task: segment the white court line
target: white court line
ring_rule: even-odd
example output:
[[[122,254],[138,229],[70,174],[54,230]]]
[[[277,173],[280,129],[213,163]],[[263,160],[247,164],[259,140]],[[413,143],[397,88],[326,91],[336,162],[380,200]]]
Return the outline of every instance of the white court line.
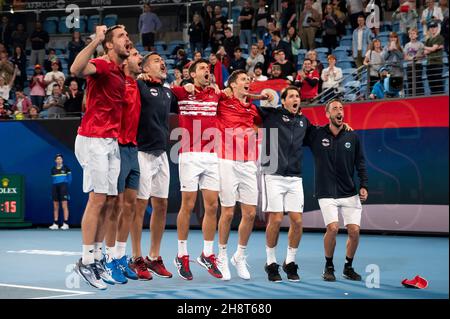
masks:
[[[68,290],[49,288],[31,286],[15,285],[8,284],[4,284],[0,283],[0,287],[20,288],[23,289],[39,290],[44,291],[58,292],[67,293],[71,296],[83,295],[94,294],[93,292],[78,291],[72,290]],[[41,297],[42,299],[46,298],[50,298],[59,297],[61,296],[51,296],[49,297]],[[30,298],[33,299],[41,299],[39,298]],[[62,295],[65,296],[69,296],[67,295]]]
[[[43,250],[20,250],[18,251],[7,251],[7,253],[24,254],[39,255],[43,255],[62,256],[81,256],[82,252],[59,251]]]
[[[51,299],[55,298],[72,297],[81,295],[79,294],[67,294],[65,295],[60,295],[44,297],[40,297],[30,298],[31,299]],[[92,294],[91,292],[90,294]]]

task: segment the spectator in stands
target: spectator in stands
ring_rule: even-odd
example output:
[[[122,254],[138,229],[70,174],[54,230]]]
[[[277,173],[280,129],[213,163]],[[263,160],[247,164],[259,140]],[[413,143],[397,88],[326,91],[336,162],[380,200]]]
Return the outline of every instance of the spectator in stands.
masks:
[[[58,118],[62,115],[66,113],[64,107],[64,105],[67,99],[66,95],[62,95],[61,89],[58,84],[54,84],[52,89],[52,93],[47,98],[44,102],[43,110],[40,115],[49,118]]]
[[[202,52],[201,52],[198,51],[194,52],[193,56],[193,60],[194,62],[199,60],[202,59]]]
[[[193,83],[193,82],[190,76],[189,71],[189,67],[187,64],[182,70],[182,82],[181,80],[180,86],[184,86],[184,85],[189,83]]]
[[[232,59],[229,67],[228,70],[230,74],[234,71],[239,70],[244,70],[245,72],[246,66],[246,61],[242,56],[242,49],[240,48],[236,48],[234,52],[234,58]]]
[[[37,64],[34,68],[34,73],[30,80],[30,97],[33,105],[35,105],[42,109],[45,95],[45,89],[46,85],[44,79],[44,75],[43,75],[41,66]]]
[[[72,34],[72,39],[68,44],[68,54],[69,52],[68,59],[68,70],[70,70],[72,64],[78,54],[85,46],[85,42],[82,40],[81,35],[79,31],[74,31]]]
[[[4,53],[0,53],[0,75],[4,78],[6,83],[10,83],[11,79],[14,75],[15,68],[14,64],[9,61],[8,57],[8,53],[2,52]]]
[[[150,4],[144,4],[143,8],[144,12],[140,15],[138,25],[139,32],[141,35],[141,40],[145,50],[148,51],[154,51],[155,34],[162,26],[161,22],[157,15],[151,11]]]
[[[203,24],[202,24],[200,15],[196,13],[193,17],[193,21],[189,27],[188,32],[191,50],[194,51],[203,52],[203,39],[205,32]]]
[[[322,42],[323,46],[328,48],[328,52],[331,53],[333,49],[337,47],[338,28],[339,20],[336,14],[335,14],[333,5],[327,4],[325,8],[325,14],[322,21],[323,34],[322,38]]]
[[[8,52],[4,44],[0,42],[0,54],[3,53],[9,54],[8,53]]]
[[[300,15],[299,22],[299,33],[301,37],[303,47],[308,50],[315,48],[315,37],[317,30],[321,25],[321,19],[320,15],[316,10],[312,8],[312,0],[305,0],[304,8]]]
[[[201,14],[201,16],[203,20],[204,25],[203,46],[203,50],[207,47],[210,42],[210,38],[212,27],[213,13],[213,9],[212,5],[209,4],[208,1],[205,1],[202,7]]]
[[[295,27],[291,26],[290,28],[289,26],[286,36],[282,40],[291,45],[291,49],[293,56],[293,62],[294,66],[297,66],[298,61],[298,57],[299,51],[301,47],[301,39],[299,35],[298,35]]]
[[[286,42],[281,40],[281,38],[280,31],[277,30],[272,33],[272,42],[271,49],[269,54],[273,54],[276,51],[283,50],[287,59],[291,61],[293,60],[291,45],[290,44]]]
[[[232,56],[228,56],[224,46],[219,46],[219,48],[216,54],[217,59],[219,60],[226,69],[228,69],[231,63],[231,60],[234,56],[234,50]]]
[[[69,90],[70,82],[68,87],[67,85],[66,87],[65,83],[65,79],[63,77],[59,77],[57,80],[57,85],[61,88],[61,92],[64,96]]]
[[[440,33],[440,24],[444,19],[441,8],[437,6],[435,6],[435,1],[433,0],[426,0],[426,3],[427,7],[423,10],[421,18],[421,22],[423,26],[423,31],[426,39],[430,36],[431,36],[428,31],[428,25],[432,22],[436,22],[438,26],[438,33]]]
[[[441,9],[443,16],[444,19],[449,17],[449,13],[448,0],[439,0],[439,6]],[[441,29],[442,31],[442,28]]]
[[[12,107],[11,106],[11,111],[15,114],[19,113],[26,114],[28,113],[30,108],[32,105],[32,103],[28,97],[24,94],[23,89],[20,88],[16,90],[16,100]]]
[[[59,70],[59,64],[55,61],[51,64],[52,69],[53,70],[45,74],[44,81],[46,85],[46,94],[47,96],[51,95],[53,91],[53,86],[58,83],[57,82],[59,77],[65,78],[64,74],[60,71]],[[60,91],[63,88],[59,88]]]
[[[222,10],[221,6],[217,5],[214,8],[214,12],[212,20],[212,27],[213,29],[216,24],[216,21],[219,20],[221,21],[223,29],[224,27],[225,29],[228,25],[227,18],[222,15]]]
[[[342,69],[336,66],[337,58],[333,55],[328,55],[327,59],[329,64],[329,66],[322,71],[321,78],[323,82],[322,85],[322,89],[324,100],[329,100],[334,98],[341,91],[341,87],[340,83],[343,77]]]
[[[286,79],[286,78],[282,76],[282,69],[280,64],[276,62],[274,63],[273,63],[271,68],[270,79]]]
[[[253,76],[255,66],[259,63],[264,64],[264,56],[260,53],[258,52],[258,48],[256,44],[252,44],[249,56],[246,61],[246,70],[249,76]]]
[[[46,45],[49,41],[49,36],[46,31],[42,29],[42,24],[38,21],[35,25],[35,29],[30,36],[31,45],[31,49],[30,64],[33,65],[37,64],[42,65],[44,64],[45,54],[45,49]]]
[[[17,69],[18,68],[14,68],[13,76],[9,78],[9,82],[7,82],[6,78],[2,75],[0,75],[0,97],[1,97],[6,101],[10,100],[9,99],[10,93],[14,83],[16,75]]]
[[[430,31],[430,35],[427,40],[426,38],[424,52],[427,57],[427,67],[426,69],[429,86],[432,94],[439,94],[444,93],[444,90],[442,74],[443,66],[443,58],[444,38],[439,33],[439,25],[433,20],[428,26]]]
[[[249,49],[252,43],[252,38],[253,20],[255,15],[255,11],[251,4],[249,0],[245,0],[243,3],[243,7],[237,20],[240,22],[240,44],[243,48],[245,44]]]
[[[29,107],[29,113],[28,111],[27,118],[30,119],[38,119],[39,117],[39,107],[35,105],[31,105],[30,109]]]
[[[44,68],[45,72],[51,72],[52,70],[52,66],[53,62],[57,62],[59,67],[59,70],[62,70],[62,66],[61,62],[58,58],[56,52],[56,50],[52,48],[51,47],[48,51],[48,55],[46,60],[44,62]]]
[[[281,71],[281,78],[288,79],[291,81],[294,81],[296,74],[296,69],[293,64],[293,63],[286,59],[286,56],[284,51],[280,49],[275,52],[274,51],[275,56],[275,60],[278,65],[280,65]],[[270,71],[268,69],[268,73],[273,72],[272,67],[269,67]]]
[[[6,104],[4,99],[0,96],[0,120],[3,119],[11,119],[11,115],[12,113],[8,108]]]
[[[223,26],[222,21],[221,19],[217,19],[214,24],[213,30],[212,32],[210,42],[211,40],[211,48],[212,52],[217,52],[218,49],[220,45],[223,45],[223,42],[225,38],[225,34]]]
[[[384,20],[387,21],[392,21],[392,16],[394,12],[398,7],[398,1],[396,0],[386,0],[384,8]]]
[[[389,42],[383,50],[383,57],[385,61],[385,65],[389,67],[391,77],[390,81],[392,86],[400,91],[403,87],[403,51],[400,42],[398,34],[395,32],[391,32],[389,38]]]
[[[187,56],[186,51],[183,49],[178,49],[176,56],[175,64],[175,68],[182,69],[183,69],[184,66],[190,62],[190,61]]]
[[[275,11],[272,16],[272,21],[274,22],[276,29],[280,31],[281,34],[281,12],[277,11]]]
[[[415,84],[416,88],[415,93],[416,95],[420,96],[424,95],[424,92],[422,76],[422,60],[424,57],[424,50],[425,46],[422,42],[418,41],[418,30],[415,28],[411,28],[408,33],[409,33],[410,42],[407,43],[404,48],[404,60],[408,61],[407,70],[408,91],[407,95],[412,97],[413,93],[413,69],[414,67],[415,79]]]
[[[323,14],[322,7],[322,0],[312,0],[312,8],[315,9],[320,15],[322,19]]]
[[[408,42],[408,33],[409,29],[417,27],[417,22],[418,14],[414,7],[416,5],[407,0],[400,0],[401,4],[395,11],[392,16],[392,19],[399,21],[399,34],[402,46]]]
[[[252,81],[266,81],[268,80],[267,76],[263,75],[263,64],[261,63],[257,63],[254,68],[254,75],[250,78],[252,78]]]
[[[360,15],[357,20],[358,22],[358,27],[353,31],[352,42],[352,55],[354,59],[355,63],[358,68],[363,65],[364,58],[368,49],[370,45],[371,39],[371,31],[366,25],[366,20],[364,16]]]
[[[271,45],[272,39],[272,33],[277,30],[275,23],[272,20],[268,22],[267,31],[264,35],[263,38],[263,40],[265,47],[269,47]]]
[[[334,13],[338,19],[339,22],[337,26],[338,36],[342,36],[346,34],[345,25],[347,17],[346,16],[345,12],[346,8],[344,4],[342,4],[340,0],[333,0],[332,3]]]
[[[449,49],[449,28],[450,30],[449,23],[449,16],[445,17],[443,23],[442,21],[441,34],[444,39],[444,44],[445,50],[447,53],[448,55]]]
[[[2,18],[2,22],[0,25],[0,42],[4,44],[7,48],[12,45],[12,35],[13,29],[9,22],[9,18],[7,16],[3,16]]]
[[[24,29],[24,25],[22,23],[18,23],[16,27],[16,30],[12,32],[11,39],[12,43],[12,47],[16,47],[19,46],[21,47],[24,52],[26,47],[26,42],[28,38],[28,34],[26,33]]]
[[[215,83],[222,91],[225,87],[224,84],[227,80],[228,78],[228,74],[227,70],[218,59],[216,55],[212,53],[211,53],[209,58],[210,66],[210,71],[212,78],[212,79],[211,83]]]
[[[87,81],[83,78],[77,77],[72,71],[66,78],[64,84],[65,87],[69,87],[71,82],[71,81],[75,80],[78,84],[78,87],[80,91],[84,90],[86,82]]]
[[[267,54],[267,48],[262,39],[259,39],[256,44],[257,45],[258,53],[264,56],[264,58]]]
[[[268,22],[270,19],[270,12],[268,8],[266,8],[266,1],[264,0],[259,0],[258,3],[258,10],[257,10],[255,18],[256,22],[256,29],[257,39],[263,39],[264,35],[267,31]]]
[[[312,67],[318,71],[320,77],[324,67],[324,66],[322,62],[317,59],[317,53],[315,50],[311,50],[307,52],[306,57],[306,59],[307,57],[310,61],[311,59]]]
[[[385,61],[383,57],[383,52],[380,40],[378,39],[374,39],[371,44],[369,49],[366,54],[364,60],[364,65],[368,66],[369,70],[370,83],[370,87],[373,88],[375,84],[379,79],[379,69],[385,65]]]
[[[294,2],[290,0],[282,0],[281,3],[282,10],[281,15],[281,32],[282,36],[286,36],[288,32],[288,30],[292,25],[295,29],[296,24],[296,20],[297,16],[296,11],[295,2]]]
[[[223,45],[225,49],[226,53],[230,58],[234,56],[234,51],[240,44],[240,40],[238,36],[234,36],[231,28],[229,27],[228,27],[224,29],[225,38],[223,41]]]
[[[311,59],[306,58],[303,63],[302,69],[298,73],[295,82],[296,85],[300,87],[300,93],[302,102],[309,104],[318,94],[319,84],[319,80],[320,76],[317,70],[313,68]]]
[[[358,21],[359,17],[364,15],[363,1],[361,0],[347,0],[347,7],[349,15],[350,22],[353,30],[357,29],[360,25]]]
[[[16,46],[14,50],[14,52],[11,61],[18,69],[17,76],[16,74],[15,86],[17,86],[23,89],[24,88],[24,84],[27,79],[26,68],[27,70],[27,61],[25,52],[22,48],[21,46]]]
[[[182,71],[181,73],[180,69],[175,68],[174,70],[174,74],[175,80],[169,85],[172,87],[181,86],[181,82],[183,81],[182,75]]]
[[[372,89],[370,96],[369,94],[369,99],[383,99],[385,96],[385,90],[384,83],[388,76],[388,69],[384,66],[379,69],[379,79],[375,84]]]
[[[78,83],[74,80],[70,83],[68,90],[64,93],[66,97],[66,100],[64,104],[64,108],[66,112],[73,115],[74,116],[79,116],[82,110],[82,103],[84,94],[82,90],[81,92],[78,87]]]

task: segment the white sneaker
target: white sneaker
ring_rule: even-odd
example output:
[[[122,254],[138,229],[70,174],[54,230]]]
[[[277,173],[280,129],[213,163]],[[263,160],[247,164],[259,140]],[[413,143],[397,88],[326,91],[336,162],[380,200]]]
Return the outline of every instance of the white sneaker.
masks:
[[[58,225],[54,223],[54,224],[49,227],[50,230],[58,230],[59,228],[59,226]]]
[[[231,259],[231,262],[233,266],[235,266],[239,277],[246,280],[249,280],[250,278],[251,277],[247,267],[248,265],[246,261],[247,256],[237,256],[234,254]]]
[[[63,225],[61,227],[62,230],[68,230],[69,229],[69,225],[65,223],[63,223]]]
[[[217,261],[217,266],[220,271],[222,274],[222,280],[227,281],[231,279],[231,276],[228,263],[228,259],[227,255],[221,255],[219,254]]]

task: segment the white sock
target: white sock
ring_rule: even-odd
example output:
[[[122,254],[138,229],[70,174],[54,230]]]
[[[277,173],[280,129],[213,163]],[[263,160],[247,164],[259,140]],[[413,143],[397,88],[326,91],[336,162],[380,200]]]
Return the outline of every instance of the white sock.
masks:
[[[246,250],[247,246],[239,245],[237,246],[237,250],[235,254],[236,257],[244,257],[246,254]]]
[[[266,247],[267,261],[267,265],[269,265],[273,263],[277,263],[276,258],[276,246],[272,248],[269,248],[267,245]]]
[[[286,264],[293,262],[295,263],[295,259],[296,255],[298,249],[297,248],[293,248],[288,246],[287,251]]]
[[[208,257],[212,255],[213,253],[213,247],[214,241],[208,241],[204,240],[204,244],[203,253],[205,257]]]
[[[158,257],[152,257],[149,255],[147,256],[150,261],[154,261],[158,260]]]
[[[218,256],[220,257],[221,256],[226,257],[227,255],[227,246],[226,244],[224,245],[219,244],[218,246],[219,248]]]
[[[114,247],[112,247],[106,246],[105,248],[105,252],[106,262],[108,262],[108,263],[112,261],[115,255],[114,252],[115,251]]]
[[[94,245],[82,245],[82,264],[86,265],[94,263]]]
[[[180,257],[188,255],[187,244],[187,240],[178,240],[178,257]]]
[[[94,259],[98,261],[100,261],[103,257],[102,253],[102,249],[103,243],[101,242],[95,242],[94,245]]]
[[[126,251],[126,242],[122,242],[116,241],[115,248],[115,258],[118,259],[122,258],[125,255]]]

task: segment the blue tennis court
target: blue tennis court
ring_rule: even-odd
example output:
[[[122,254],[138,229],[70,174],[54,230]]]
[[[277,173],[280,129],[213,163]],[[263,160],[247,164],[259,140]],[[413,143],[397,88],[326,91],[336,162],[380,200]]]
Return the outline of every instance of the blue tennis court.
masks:
[[[350,282],[340,276],[344,261],[346,233],[338,236],[334,261],[336,268],[337,282],[324,282],[321,277],[324,264],[322,233],[304,233],[297,257],[301,279],[299,283],[289,283],[282,271],[283,283],[268,282],[264,267],[266,259],[265,248],[265,234],[261,231],[253,232],[248,248],[248,261],[253,279],[246,281],[240,279],[231,265],[232,279],[226,282],[213,278],[198,264],[190,264],[194,279],[188,282],[178,277],[173,261],[177,247],[177,236],[175,230],[167,230],[164,235],[162,247],[162,256],[169,271],[175,273],[172,279],[155,278],[150,281],[130,281],[125,285],[108,286],[107,290],[99,291],[87,286],[72,270],[73,265],[81,255],[81,234],[79,228],[66,231],[50,231],[46,229],[29,229],[25,230],[0,230],[0,298],[63,299],[242,299],[424,299],[449,299],[449,246],[448,237],[427,237],[375,235],[362,235],[360,245],[353,265],[363,278],[363,282]],[[203,241],[200,230],[191,230],[188,243],[190,257],[193,261],[201,252]],[[401,281],[405,278],[411,279],[419,274],[430,282],[426,289],[409,289],[402,286]],[[280,265],[285,258],[287,243],[287,233],[282,231],[277,249],[277,261]],[[228,252],[230,256],[236,247],[237,233],[233,231],[230,236]],[[143,232],[142,243],[144,254],[149,246],[149,230]],[[129,241],[127,249],[132,245]]]

